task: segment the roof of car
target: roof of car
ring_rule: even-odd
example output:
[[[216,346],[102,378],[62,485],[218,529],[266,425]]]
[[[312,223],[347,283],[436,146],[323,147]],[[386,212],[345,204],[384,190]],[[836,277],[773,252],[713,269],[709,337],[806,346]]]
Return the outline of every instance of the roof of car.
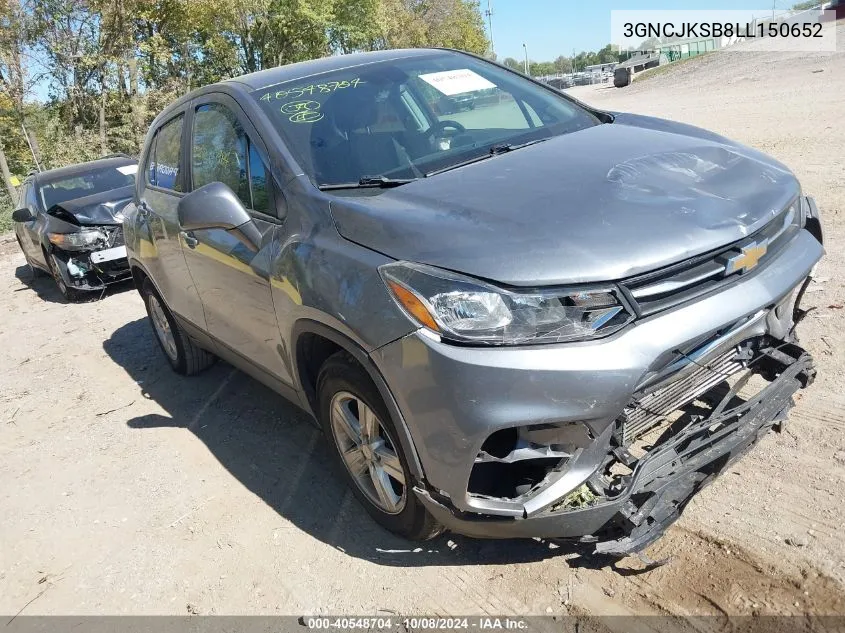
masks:
[[[118,167],[131,164],[137,164],[138,161],[128,156],[119,155],[115,156],[105,157],[97,160],[74,164],[64,167],[48,170],[34,174],[34,180],[40,182],[51,181],[63,178],[69,178],[101,168]]]
[[[241,76],[228,80],[222,83],[237,83],[245,85],[249,90],[255,90],[292,80],[300,79],[327,72],[336,71],[368,64],[420,56],[429,55],[435,52],[448,53],[456,53],[456,51],[441,49],[399,49],[338,55],[276,67]]]

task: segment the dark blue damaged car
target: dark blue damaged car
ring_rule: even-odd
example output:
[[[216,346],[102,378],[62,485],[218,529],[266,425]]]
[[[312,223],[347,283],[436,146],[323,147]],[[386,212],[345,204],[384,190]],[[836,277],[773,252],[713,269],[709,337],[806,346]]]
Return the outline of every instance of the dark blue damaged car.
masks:
[[[12,216],[16,238],[33,274],[50,274],[66,299],[73,300],[104,290],[107,285],[130,279],[130,273],[123,236],[123,210],[134,196],[137,161],[125,155],[115,155],[88,162],[30,174],[20,186],[17,208]]]

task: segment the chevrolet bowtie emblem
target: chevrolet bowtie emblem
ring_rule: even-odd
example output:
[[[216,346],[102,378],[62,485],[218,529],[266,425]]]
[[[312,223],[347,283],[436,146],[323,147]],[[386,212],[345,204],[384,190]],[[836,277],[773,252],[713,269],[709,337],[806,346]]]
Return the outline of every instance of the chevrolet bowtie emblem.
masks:
[[[742,247],[739,253],[728,253],[724,255],[725,267],[725,276],[739,271],[746,272],[756,267],[763,256],[767,253],[768,245],[767,241],[753,242]]]

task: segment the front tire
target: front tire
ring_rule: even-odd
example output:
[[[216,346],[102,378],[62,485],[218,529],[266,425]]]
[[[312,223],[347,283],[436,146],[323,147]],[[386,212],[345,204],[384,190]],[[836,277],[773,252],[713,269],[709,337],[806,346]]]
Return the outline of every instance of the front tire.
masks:
[[[336,460],[356,497],[375,521],[388,530],[409,540],[421,541],[433,538],[442,532],[443,528],[425,508],[414,493],[411,473],[391,418],[377,389],[363,369],[347,352],[340,352],[327,359],[320,372],[317,388],[319,418],[325,434],[333,447]]]
[[[20,249],[24,256],[32,278],[35,279],[44,275],[44,271],[40,268],[34,265],[27,254],[21,242],[20,237],[16,234],[16,239]]]
[[[62,296],[69,302],[78,302],[84,295],[77,289],[69,287],[64,280],[61,273],[59,264],[55,254],[51,253],[44,253],[53,278]]]
[[[194,375],[204,370],[214,363],[216,359],[214,355],[198,346],[177,322],[150,280],[146,279],[141,286],[140,293],[144,302],[153,331],[154,335],[172,368],[176,372],[183,375]]]

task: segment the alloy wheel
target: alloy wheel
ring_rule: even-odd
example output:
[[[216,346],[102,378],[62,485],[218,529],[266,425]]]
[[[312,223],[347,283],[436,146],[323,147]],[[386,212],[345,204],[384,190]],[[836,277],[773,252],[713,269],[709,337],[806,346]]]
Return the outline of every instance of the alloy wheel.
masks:
[[[176,362],[178,358],[178,351],[174,334],[163,308],[156,295],[148,294],[149,309],[152,323],[157,336],[165,352],[172,361]]]
[[[331,427],[336,445],[346,467],[358,487],[375,506],[389,514],[398,514],[404,509],[407,498],[407,491],[404,471],[394,443],[376,414],[361,400],[351,393],[341,391],[332,398],[330,413]]]

